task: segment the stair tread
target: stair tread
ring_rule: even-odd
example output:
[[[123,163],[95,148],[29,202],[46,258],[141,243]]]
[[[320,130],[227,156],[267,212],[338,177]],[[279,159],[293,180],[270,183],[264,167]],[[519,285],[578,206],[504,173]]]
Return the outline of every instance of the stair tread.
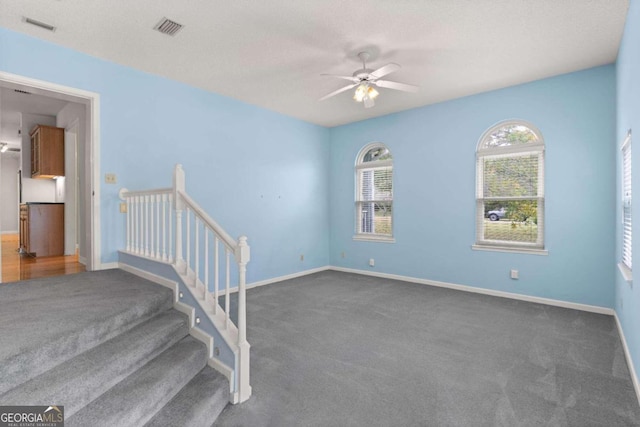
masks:
[[[89,403],[188,334],[188,321],[185,315],[174,310],[169,310],[156,316],[116,337],[73,358],[11,390],[0,397],[0,403],[7,405],[36,405],[45,402],[54,402],[58,405],[64,405],[67,418]]]
[[[67,426],[138,426],[143,425],[148,421],[188,383],[206,365],[207,353],[205,345],[191,337],[187,336],[152,360],[66,420]]]
[[[229,402],[229,382],[224,375],[207,366],[203,369],[169,402],[144,426],[146,427],[183,426],[195,427],[204,426],[210,427],[215,420]]]
[[[118,335],[153,316],[172,307],[172,291],[121,270],[106,270],[102,271],[10,283],[0,287],[0,392],[1,394],[75,356],[100,344]]]

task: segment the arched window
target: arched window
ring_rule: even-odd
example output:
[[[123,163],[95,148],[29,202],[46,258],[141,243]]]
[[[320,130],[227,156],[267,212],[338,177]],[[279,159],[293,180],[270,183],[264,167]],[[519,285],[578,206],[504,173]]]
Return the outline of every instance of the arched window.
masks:
[[[389,149],[382,143],[373,143],[364,147],[357,156],[355,169],[356,183],[355,205],[356,211],[356,238],[361,238],[375,240],[392,240],[393,194],[393,159]]]
[[[477,146],[476,204],[476,244],[473,248],[487,248],[530,251],[544,250],[544,142],[540,132],[531,125],[521,121],[505,121],[494,126],[484,133]]]

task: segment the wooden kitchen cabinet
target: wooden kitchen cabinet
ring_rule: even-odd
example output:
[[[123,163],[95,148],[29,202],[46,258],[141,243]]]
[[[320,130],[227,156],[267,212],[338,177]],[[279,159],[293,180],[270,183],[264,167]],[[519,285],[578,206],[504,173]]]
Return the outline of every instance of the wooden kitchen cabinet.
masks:
[[[31,142],[31,178],[52,178],[65,175],[64,131],[64,128],[60,128],[42,125],[38,125],[30,132]]]
[[[20,205],[20,246],[28,253],[37,257],[46,256],[60,256],[64,255],[64,203],[30,203]]]

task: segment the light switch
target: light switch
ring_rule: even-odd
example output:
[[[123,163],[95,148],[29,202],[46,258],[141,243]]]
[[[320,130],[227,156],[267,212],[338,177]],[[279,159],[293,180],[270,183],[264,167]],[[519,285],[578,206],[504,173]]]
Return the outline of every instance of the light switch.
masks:
[[[116,179],[116,175],[112,173],[106,173],[105,176],[105,183],[110,184],[116,184],[117,180]]]
[[[120,210],[120,213],[127,213],[127,206],[126,202],[121,202],[119,206]]]

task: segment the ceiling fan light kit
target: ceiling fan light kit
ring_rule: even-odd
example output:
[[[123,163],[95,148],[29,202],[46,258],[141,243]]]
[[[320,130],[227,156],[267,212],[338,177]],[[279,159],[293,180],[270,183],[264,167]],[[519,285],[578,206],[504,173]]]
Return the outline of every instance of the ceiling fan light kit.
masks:
[[[382,77],[400,69],[400,65],[393,63],[388,64],[375,70],[367,69],[366,62],[371,55],[367,52],[361,52],[357,55],[361,60],[363,65],[362,69],[357,70],[350,76],[323,74],[321,75],[336,77],[342,79],[351,81],[352,83],[337,90],[321,98],[320,101],[324,100],[356,87],[353,98],[357,102],[363,102],[366,109],[375,106],[374,100],[380,93],[372,86],[409,92],[417,92],[420,87],[412,85],[384,80],[378,80]]]

